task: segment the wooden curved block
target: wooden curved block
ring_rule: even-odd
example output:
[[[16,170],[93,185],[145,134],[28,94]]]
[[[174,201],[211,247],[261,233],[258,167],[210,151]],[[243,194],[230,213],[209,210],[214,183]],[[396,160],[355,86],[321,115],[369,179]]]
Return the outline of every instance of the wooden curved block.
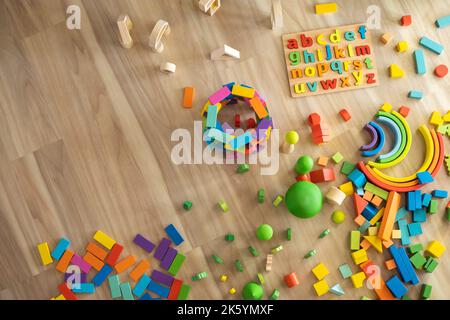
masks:
[[[370,124],[366,124],[364,128],[367,132],[368,131],[371,137],[371,142],[361,147],[360,148],[361,151],[365,151],[373,149],[378,142],[378,133],[376,129],[371,125]]]
[[[160,71],[167,74],[174,73],[175,73],[176,69],[176,65],[172,63],[168,62],[167,62],[160,64]]]
[[[199,0],[199,8],[204,12],[210,15],[211,16],[213,16],[221,6],[221,0]]]
[[[162,42],[162,38],[164,35],[167,36],[170,34],[171,30],[168,22],[163,20],[158,20],[153,29],[149,38],[149,45],[152,49],[154,51],[158,53],[160,53],[164,50],[164,46]]]
[[[118,18],[117,23],[119,31],[121,45],[125,48],[130,49],[133,45],[133,40],[131,36],[130,32],[133,27],[133,24],[131,20],[128,15],[122,15]]]
[[[379,125],[372,121],[369,124],[373,127],[374,127],[378,134],[379,139],[378,144],[374,149],[370,150],[366,150],[361,153],[362,156],[365,157],[370,157],[375,155],[381,151],[384,146],[385,142],[385,135],[383,130]]]

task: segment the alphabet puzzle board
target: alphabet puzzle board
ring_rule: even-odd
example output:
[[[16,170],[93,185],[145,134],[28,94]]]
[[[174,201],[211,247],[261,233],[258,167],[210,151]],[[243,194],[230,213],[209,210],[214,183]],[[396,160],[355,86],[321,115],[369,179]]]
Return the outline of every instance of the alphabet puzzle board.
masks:
[[[291,94],[292,97],[301,97],[371,87],[378,85],[378,76],[370,32],[364,24],[349,25],[287,34],[282,36],[283,45]]]

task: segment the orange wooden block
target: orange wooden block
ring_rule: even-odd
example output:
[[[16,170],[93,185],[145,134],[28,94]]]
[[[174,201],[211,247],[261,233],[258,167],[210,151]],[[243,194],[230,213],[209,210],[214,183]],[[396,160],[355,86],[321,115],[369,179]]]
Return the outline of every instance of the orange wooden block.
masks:
[[[253,98],[249,100],[249,103],[260,120],[261,119],[262,119],[268,116],[268,115],[267,111],[262,102],[258,96],[254,96]]]
[[[384,212],[378,235],[381,240],[387,241],[391,239],[392,232],[395,220],[396,214],[400,206],[401,197],[400,194],[392,190],[389,194]]]
[[[382,242],[383,246],[387,249],[394,244],[392,240],[390,238],[389,240],[383,241]]]
[[[134,264],[136,262],[136,258],[134,256],[130,255],[129,255],[117,263],[114,267],[117,273],[120,273],[124,271]]]
[[[315,126],[320,124],[321,123],[321,119],[320,115],[316,113],[313,113],[309,115],[308,120],[308,124],[311,126]]]
[[[387,270],[392,270],[396,268],[397,268],[396,264],[394,259],[389,259],[391,260],[386,260],[385,262],[385,266]]]
[[[86,251],[90,252],[92,254],[99,259],[103,261],[106,257],[108,253],[103,249],[95,244],[91,242],[86,247]]]
[[[191,87],[185,87],[184,90],[183,103],[183,107],[186,108],[192,108],[193,104],[193,101],[195,97],[195,88]]]
[[[377,207],[379,207],[381,204],[383,200],[383,199],[376,195],[374,195],[374,196],[370,202]]]
[[[59,261],[56,266],[56,270],[61,271],[59,272],[65,273],[69,265],[74,254],[72,251],[67,249]]]
[[[310,177],[309,174],[304,174],[302,175],[297,175],[296,180],[297,181],[310,181]]]
[[[410,108],[406,106],[401,106],[399,109],[399,113],[404,117],[406,118],[409,114],[410,112]]]
[[[370,191],[365,191],[364,196],[363,194],[363,199],[369,202],[371,201],[373,197],[373,193],[369,192]]]
[[[83,260],[87,262],[90,265],[96,270],[99,271],[103,268],[104,264],[105,263],[90,252],[87,252],[83,258]]]
[[[341,109],[343,110],[340,110],[339,114],[343,120],[347,122],[348,121],[351,119],[351,115],[350,114],[346,109]]]
[[[358,215],[354,220],[354,222],[358,224],[360,226],[365,223],[366,220],[364,216],[360,215]]]
[[[146,259],[144,259],[130,272],[129,277],[135,282],[137,282],[142,276],[150,267],[150,262]]]
[[[362,242],[361,240],[360,247],[363,249],[367,251],[371,246],[370,242],[368,240],[364,239]]]
[[[381,277],[381,273],[376,273],[376,267],[378,266],[369,260],[360,265],[360,266],[363,271],[366,275],[368,284],[370,283],[371,286],[381,301],[382,300],[395,300],[395,298],[387,287],[384,281]]]
[[[320,156],[317,161],[317,163],[318,165],[326,167],[328,163],[329,159],[329,158],[324,156]]]

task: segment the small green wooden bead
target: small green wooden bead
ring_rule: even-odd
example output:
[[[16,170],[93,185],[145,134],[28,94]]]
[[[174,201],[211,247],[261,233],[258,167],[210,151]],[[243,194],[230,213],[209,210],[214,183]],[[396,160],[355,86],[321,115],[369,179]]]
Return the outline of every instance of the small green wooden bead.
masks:
[[[327,236],[330,232],[330,229],[325,229],[319,236],[319,238],[323,238]]]
[[[292,240],[292,229],[290,228],[288,228],[286,232],[287,239],[288,241]]]
[[[264,203],[265,199],[265,190],[263,189],[259,189],[258,192],[258,202],[260,203]]]
[[[212,257],[215,261],[215,262],[219,264],[223,264],[224,262],[222,258],[214,254],[213,253]]]
[[[231,242],[235,240],[235,236],[231,233],[227,233],[229,234],[225,235],[225,240]]]
[[[259,256],[259,252],[252,246],[249,246],[248,249],[250,252],[254,257],[258,257]]]
[[[245,173],[249,171],[250,170],[250,166],[247,164],[242,164],[238,166],[236,172],[239,173]]]
[[[311,257],[316,255],[317,253],[318,252],[314,249],[312,250],[311,250],[305,254],[304,258],[307,259]]]
[[[283,246],[281,245],[279,245],[271,249],[271,253],[274,254],[278,253],[283,250]]]
[[[279,290],[277,289],[275,289],[272,293],[270,297],[268,298],[271,300],[278,300],[279,298]]]
[[[227,204],[224,200],[220,200],[218,204],[221,209],[225,212],[228,212],[229,210],[229,208]]]
[[[189,211],[192,207],[193,203],[190,201],[185,201],[183,204],[183,206],[184,210]]]
[[[242,263],[239,259],[235,261],[235,265],[236,269],[240,272],[243,272],[244,270]]]
[[[273,204],[276,207],[278,207],[283,200],[283,196],[279,195],[274,199]]]

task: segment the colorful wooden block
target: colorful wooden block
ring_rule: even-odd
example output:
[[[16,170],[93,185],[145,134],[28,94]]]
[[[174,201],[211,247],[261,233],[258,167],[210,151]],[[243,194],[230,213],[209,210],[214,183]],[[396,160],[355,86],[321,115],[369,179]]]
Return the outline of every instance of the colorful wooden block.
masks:
[[[331,3],[323,3],[315,4],[315,13],[318,14],[332,13],[337,11],[337,3],[333,2],[329,2]]]
[[[313,284],[314,289],[318,297],[319,295],[319,297],[329,292],[329,287],[327,281],[324,279]]]
[[[83,260],[85,261],[96,270],[99,271],[103,268],[104,264],[105,263],[91,253],[89,252],[88,252],[83,256]]]
[[[410,92],[409,90],[408,96],[409,98],[418,100],[422,99],[424,95],[423,96],[423,92],[416,90],[411,90]]]
[[[434,181],[434,179],[430,173],[429,171],[422,171],[424,172],[419,172],[417,173],[417,177],[419,181],[420,184],[425,184],[430,183]]]
[[[174,279],[174,280],[170,289],[169,295],[168,296],[168,300],[177,300],[179,294],[183,283],[182,281],[178,279]]]
[[[86,246],[86,251],[89,252],[96,257],[101,260],[105,260],[108,254],[105,250],[95,244],[91,242]]]
[[[116,243],[112,248],[105,262],[111,266],[114,266],[119,258],[123,250],[123,246],[119,245],[121,244]]]
[[[168,298],[169,292],[170,294],[170,289],[162,285],[161,285],[154,281],[151,281],[147,288],[147,290],[156,294],[163,298]],[[180,293],[181,295],[181,292]]]
[[[323,279],[329,274],[329,270],[327,268],[323,263],[319,263],[318,265],[311,270],[314,275],[315,275],[318,280],[322,280]]]
[[[183,107],[186,108],[192,108],[194,99],[195,99],[195,88],[193,87],[186,87],[184,88],[183,99]]]
[[[240,85],[234,85],[232,90],[232,94],[240,97],[252,99],[253,98],[255,94],[255,90],[254,88],[250,88]]]
[[[446,247],[440,242],[436,240],[432,240],[434,241],[431,241],[426,250],[427,254],[428,253],[435,258],[439,258],[443,253],[446,249]]]
[[[361,288],[363,285],[366,278],[366,276],[364,272],[358,272],[360,273],[353,274],[350,278],[352,282],[354,288]]]
[[[120,283],[120,279],[119,275],[113,275],[108,278],[109,285],[110,289],[111,296],[113,299],[121,297]]]
[[[115,264],[114,269],[115,269],[117,273],[121,273],[130,267],[136,262],[136,258],[132,255],[129,255],[117,263]]]
[[[129,282],[125,282],[120,284],[121,295],[123,299],[123,300],[127,300],[129,301],[134,300],[134,297],[132,293],[131,286]]]
[[[351,119],[351,114],[347,111],[349,110],[343,109],[339,111],[339,114],[344,121],[347,122]]]
[[[407,26],[411,25],[412,21],[412,19],[411,15],[404,15],[406,16],[402,16],[400,20],[400,25],[403,26]]]
[[[421,269],[422,269],[426,262],[426,258],[421,254],[418,252],[409,258],[409,259],[416,269],[420,270]]]
[[[328,164],[329,158],[324,156],[320,156],[317,161],[317,164],[320,166],[326,167]]]
[[[162,269],[167,270],[169,269],[173,262],[178,252],[174,249],[173,248],[169,248],[165,256],[161,262],[160,265]]]
[[[154,244],[149,240],[140,234],[137,234],[134,239],[133,242],[134,243],[149,253],[155,248],[155,244]]]
[[[441,54],[444,49],[444,47],[439,43],[434,41],[429,38],[424,36],[419,40],[419,44],[425,48],[439,55]]]
[[[50,253],[49,247],[47,242],[43,242],[43,243],[38,244],[37,248],[40,255],[41,261],[43,266],[51,264],[53,261],[52,257]]]
[[[337,152],[331,157],[334,163],[337,164],[341,162],[344,158],[340,152]]]
[[[350,249],[354,251],[359,250],[360,246],[360,241],[361,233],[358,231],[351,231],[350,236]]]
[[[349,265],[347,264],[343,264],[339,266],[339,271],[343,279],[347,279],[348,278],[353,274]]]
[[[443,78],[448,74],[448,70],[449,71],[447,66],[443,64],[439,64],[441,65],[436,66],[434,70],[434,74],[439,78]]]
[[[293,288],[291,287],[297,286],[300,284],[297,274],[294,272],[290,274],[289,274],[284,277],[284,281],[288,288]]]
[[[93,283],[81,283],[76,286],[72,287],[72,292],[74,293],[91,294],[95,293],[95,288]]]
[[[387,33],[385,33],[381,35],[380,40],[383,44],[388,44],[392,39],[393,38],[391,34]]]
[[[169,239],[165,238],[163,238],[156,249],[154,254],[154,258],[161,261],[165,255],[171,243],[171,242]]]
[[[55,260],[59,260],[70,245],[70,241],[69,240],[65,238],[61,238],[56,246],[51,253],[51,255]]]
[[[387,282],[386,280],[386,285],[387,285],[389,289],[396,298],[399,299],[403,296],[408,292],[408,290],[403,284],[399,278],[395,275],[390,279]]]
[[[62,256],[56,266],[56,270],[57,270],[64,273],[67,269],[71,261],[74,254],[75,253],[68,249],[67,249]]]
[[[116,242],[114,239],[113,239],[108,235],[102,231],[100,230],[99,230],[94,234],[93,239],[95,240],[105,247],[110,250]]]
[[[184,242],[184,240],[180,233],[178,231],[173,224],[170,224],[164,229],[166,233],[175,245],[177,245],[177,246]]]
[[[181,267],[184,262],[186,258],[183,254],[179,253],[178,252],[168,270],[168,273],[174,276],[176,276]]]
[[[395,260],[394,259],[390,259],[385,261],[385,265],[387,270],[392,270],[396,268],[397,267],[395,263]]]
[[[402,68],[395,64],[391,64],[389,68],[390,76],[392,78],[402,78],[404,76],[404,72]]]
[[[450,26],[450,15],[439,18],[435,21],[435,25],[439,28],[443,28],[449,26]]]
[[[144,274],[149,268],[150,270],[150,262],[146,259],[142,259],[138,264],[129,274],[130,279],[135,282],[137,282]]]
[[[106,279],[112,271],[112,267],[108,265],[105,264],[103,268],[96,274],[92,280],[92,283],[96,286],[100,286]]]

